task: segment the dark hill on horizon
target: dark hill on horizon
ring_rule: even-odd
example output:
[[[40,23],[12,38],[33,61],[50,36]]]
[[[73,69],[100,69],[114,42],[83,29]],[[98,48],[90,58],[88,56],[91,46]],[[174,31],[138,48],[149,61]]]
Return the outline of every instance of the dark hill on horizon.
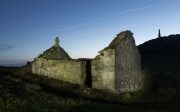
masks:
[[[163,71],[174,72],[180,72],[180,52],[180,34],[175,34],[177,35],[171,35],[157,38],[144,42],[144,43],[137,46],[141,55],[142,62],[142,66],[143,70],[146,66],[147,67],[153,70]]]
[[[164,36],[164,37],[157,38],[147,41],[142,44],[138,45],[138,48],[141,55],[155,54],[159,53],[157,54],[166,53],[164,54],[174,53],[180,53],[180,34],[175,34],[177,35],[169,35],[168,37]]]

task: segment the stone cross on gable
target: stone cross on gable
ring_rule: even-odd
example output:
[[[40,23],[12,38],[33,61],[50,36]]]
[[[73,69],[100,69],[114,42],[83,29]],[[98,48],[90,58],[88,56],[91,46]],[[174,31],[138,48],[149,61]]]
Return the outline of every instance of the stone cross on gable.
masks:
[[[53,46],[58,47],[59,45],[59,41],[60,41],[58,37],[56,37],[55,41],[55,45]]]

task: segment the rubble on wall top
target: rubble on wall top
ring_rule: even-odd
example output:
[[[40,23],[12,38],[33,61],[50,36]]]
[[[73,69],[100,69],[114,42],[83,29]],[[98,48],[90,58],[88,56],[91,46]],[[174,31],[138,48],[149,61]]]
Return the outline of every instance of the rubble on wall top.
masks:
[[[43,52],[43,54],[39,55],[38,59],[39,58],[43,58],[48,59],[55,60],[59,59],[57,60],[62,59],[71,59],[71,58],[68,54],[64,49],[60,47],[59,42],[60,41],[58,37],[56,37],[55,42],[55,44],[50,48]]]
[[[109,44],[109,46],[104,48],[103,50],[99,51],[100,52],[105,51],[109,49],[115,49],[123,39],[133,35],[133,33],[131,31],[127,30],[122,32],[118,34],[117,33],[117,37],[115,37],[113,41]]]

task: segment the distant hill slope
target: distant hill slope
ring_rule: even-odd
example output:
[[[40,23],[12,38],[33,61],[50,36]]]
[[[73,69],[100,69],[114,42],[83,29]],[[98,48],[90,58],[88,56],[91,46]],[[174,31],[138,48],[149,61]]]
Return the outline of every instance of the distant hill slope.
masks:
[[[180,53],[180,34],[176,34],[178,35],[170,35],[167,37],[162,37],[154,39],[147,41],[144,43],[138,46],[138,48],[140,52],[140,54],[144,55],[148,54],[165,53],[169,54],[170,53]]]
[[[170,35],[166,37],[162,37],[154,39],[147,41],[142,44],[138,46],[137,46],[141,55],[142,63],[142,68],[148,67],[151,69],[161,71],[179,72],[180,72],[180,38],[180,34],[175,34],[177,35]]]

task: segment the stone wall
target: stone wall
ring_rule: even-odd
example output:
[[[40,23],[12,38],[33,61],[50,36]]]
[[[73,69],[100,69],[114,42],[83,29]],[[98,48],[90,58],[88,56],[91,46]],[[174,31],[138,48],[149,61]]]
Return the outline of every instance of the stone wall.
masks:
[[[115,91],[115,53],[114,55],[115,51],[114,49],[107,49],[109,50],[100,52],[99,56],[98,57],[100,58],[96,58],[91,62],[91,66],[92,82],[92,88],[101,89],[106,90]]]
[[[135,44],[135,41],[133,37],[133,33],[129,31],[119,33],[116,38],[109,44],[109,46],[104,48],[104,49],[99,52],[100,54],[96,56],[96,57],[92,62],[92,66],[91,70],[92,76],[92,87],[95,88],[99,89],[108,90],[118,93],[127,92],[131,92],[140,90],[142,85],[142,77],[143,77],[141,73],[141,57],[139,52]]]
[[[43,75],[60,80],[69,82],[74,84],[78,84],[84,87],[84,86],[99,89],[111,91],[116,93],[129,92],[140,90],[142,86],[142,79],[143,77],[141,73],[141,57],[139,52],[135,44],[135,41],[133,37],[133,33],[130,31],[126,31],[119,33],[115,39],[110,43],[108,47],[106,47],[102,50],[99,53],[93,60],[84,58],[75,60],[71,59],[70,58],[67,53],[59,46],[55,47],[52,47],[48,50],[43,53],[42,57],[39,57],[35,59],[32,63],[32,73],[34,74]],[[51,55],[45,55],[47,54],[52,54],[52,57],[47,57]],[[63,55],[63,54],[67,54],[67,55]]]
[[[27,62],[27,65],[23,66],[19,68],[15,71],[14,70],[13,74],[18,75],[16,74],[21,75],[29,73],[32,73],[32,63],[31,62]]]
[[[139,52],[135,44],[135,42],[134,38],[133,38],[131,33],[127,33],[126,35],[126,39],[125,37],[116,48],[115,51],[115,68],[116,90],[118,93],[125,92],[130,92],[140,90],[142,81],[141,66],[141,57]]]
[[[48,76],[48,77],[60,80],[69,82],[74,84],[78,84],[82,86],[86,85],[85,84],[86,76],[86,62],[77,60],[50,60],[42,58],[35,58],[33,62],[32,63],[32,73],[35,74]]]

